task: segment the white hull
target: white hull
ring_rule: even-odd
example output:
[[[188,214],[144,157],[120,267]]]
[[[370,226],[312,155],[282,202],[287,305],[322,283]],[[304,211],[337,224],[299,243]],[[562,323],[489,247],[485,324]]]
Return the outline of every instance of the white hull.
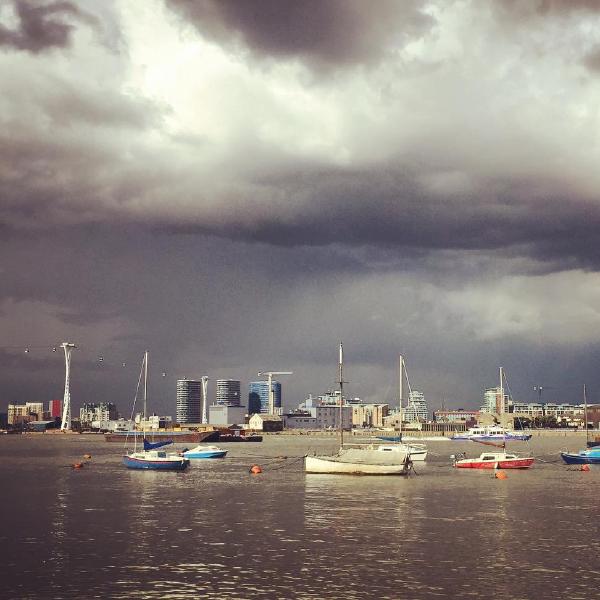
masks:
[[[326,474],[372,475],[403,475],[407,473],[407,468],[403,465],[389,465],[377,464],[355,463],[335,460],[335,457],[328,458],[324,457],[315,457],[305,456],[305,473]]]
[[[410,453],[410,459],[414,462],[421,462],[426,460],[427,454],[427,448],[423,445],[419,445],[405,444],[403,450],[406,452]]]
[[[375,446],[343,448],[335,456],[305,456],[305,472],[310,473],[377,475],[398,475],[407,474],[408,470],[407,463],[408,452],[398,445]]]

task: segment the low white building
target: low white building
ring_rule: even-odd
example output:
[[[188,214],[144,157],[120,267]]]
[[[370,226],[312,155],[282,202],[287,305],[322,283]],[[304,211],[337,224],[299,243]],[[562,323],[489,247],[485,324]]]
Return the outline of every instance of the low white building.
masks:
[[[211,405],[209,408],[209,422],[211,425],[222,426],[226,426],[234,424],[244,424],[248,412],[247,407],[241,406],[215,405]]]
[[[266,431],[279,431],[283,430],[283,421],[280,415],[256,413],[249,418],[249,428],[252,429]]]
[[[115,432],[120,432],[133,431],[135,427],[135,424],[133,420],[128,420],[121,418],[116,420],[98,421],[100,420],[92,421],[91,426],[93,429],[97,429],[102,431]]]

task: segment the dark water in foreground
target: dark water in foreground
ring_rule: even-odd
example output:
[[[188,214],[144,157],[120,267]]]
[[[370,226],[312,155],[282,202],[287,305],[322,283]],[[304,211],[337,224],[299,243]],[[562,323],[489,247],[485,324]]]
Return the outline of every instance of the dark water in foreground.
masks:
[[[403,478],[305,475],[298,457],[307,451],[333,448],[334,440],[274,435],[261,444],[228,444],[229,456],[221,461],[196,462],[184,473],[131,472],[120,465],[121,444],[109,444],[94,436],[1,436],[0,441],[1,523],[0,536],[0,598],[415,598],[541,598],[550,594],[557,598],[598,598],[600,594],[600,548],[599,523],[600,466],[587,473],[572,471],[558,461],[558,450],[567,445],[574,451],[582,444],[556,437],[514,444],[516,450],[531,450],[540,461],[529,472],[508,471],[508,480],[494,480],[488,471],[457,471],[449,467],[448,454],[465,449],[477,454],[486,448],[454,442],[430,442],[428,465],[417,465],[418,476]],[[93,454],[92,462],[79,472],[67,467],[86,453]],[[255,477],[247,472],[252,463],[262,464],[265,472]]]

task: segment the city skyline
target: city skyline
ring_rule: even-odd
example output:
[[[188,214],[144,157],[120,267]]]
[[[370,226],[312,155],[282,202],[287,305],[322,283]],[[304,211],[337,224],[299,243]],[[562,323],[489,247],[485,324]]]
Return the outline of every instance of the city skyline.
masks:
[[[248,383],[267,370],[293,369],[285,384],[285,406],[336,387],[338,343],[344,341],[348,394],[392,405],[398,393],[397,355],[405,355],[413,386],[424,393],[430,407],[476,408],[503,366],[517,402],[535,402],[540,385],[546,401],[578,401],[585,382],[590,403],[600,402],[599,265],[600,180],[597,170],[599,117],[594,110],[600,93],[600,4],[583,0],[381,1],[375,5],[353,0],[282,2],[148,0],[141,5],[126,1],[7,1],[0,6],[0,242],[0,403],[63,398],[63,363],[57,345],[73,342],[71,395],[74,411],[85,402],[131,403],[143,350],[152,353],[149,393],[155,412],[173,411],[175,380],[209,375],[211,382],[232,377]]]

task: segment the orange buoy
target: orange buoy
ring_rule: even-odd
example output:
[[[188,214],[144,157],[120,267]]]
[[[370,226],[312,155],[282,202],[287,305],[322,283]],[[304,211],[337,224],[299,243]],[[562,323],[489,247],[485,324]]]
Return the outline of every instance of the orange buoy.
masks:
[[[81,469],[83,467],[83,463],[74,463],[72,466],[73,469]]]
[[[580,466],[580,471],[590,471],[590,467],[589,464],[584,464]]]
[[[505,480],[503,479],[507,479],[507,476],[505,472],[500,470],[495,473],[495,478]]]
[[[252,465],[249,471],[252,474],[258,474],[262,473],[262,468],[258,465]]]

